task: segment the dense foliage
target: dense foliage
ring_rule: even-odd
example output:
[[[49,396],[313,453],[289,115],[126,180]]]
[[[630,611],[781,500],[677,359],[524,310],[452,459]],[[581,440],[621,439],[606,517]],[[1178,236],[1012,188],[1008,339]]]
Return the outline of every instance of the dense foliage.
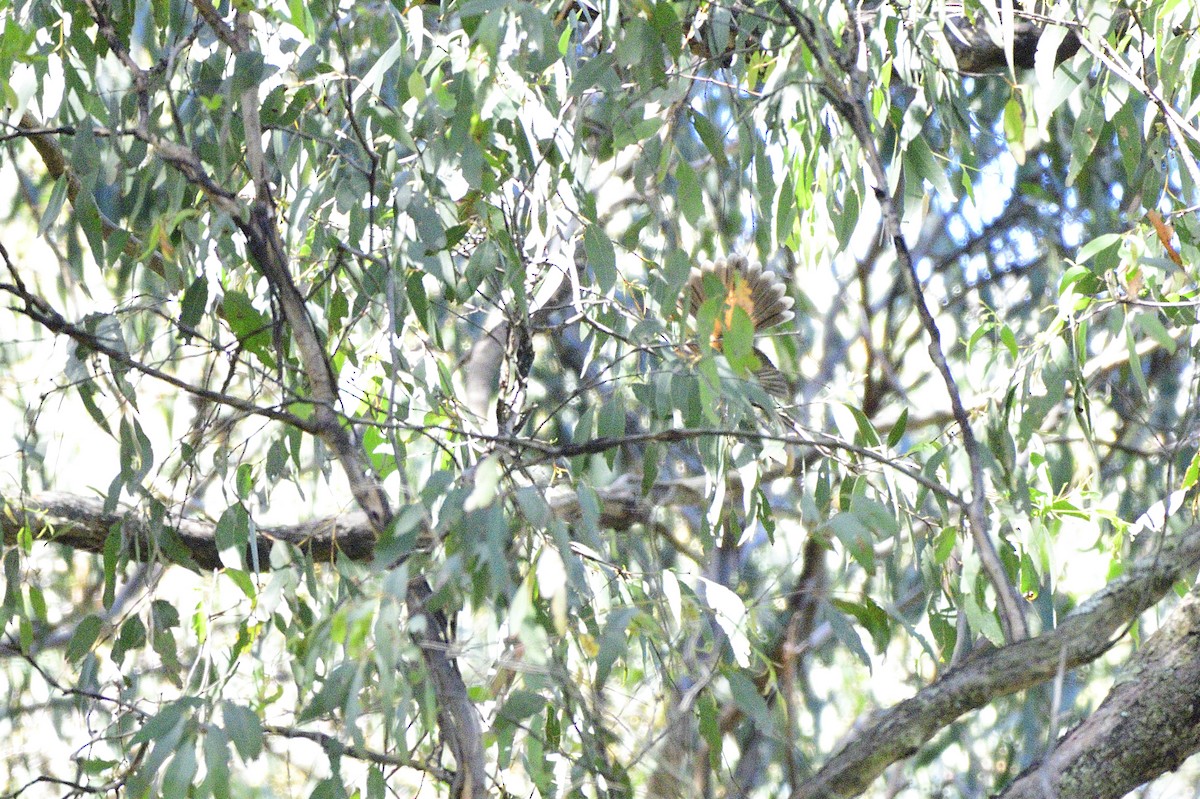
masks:
[[[0,1],[4,227],[0,229],[0,397],[15,434],[0,456],[4,530],[2,795],[337,796],[1021,796],[1033,779],[1065,796],[1118,796],[1174,767],[1200,746],[1190,726],[1189,584],[1200,562],[1197,351],[1200,19],[1189,0],[933,3],[447,0],[444,4]],[[796,317],[757,335],[738,285],[699,279],[697,300],[683,290],[694,266],[734,252],[762,262],[785,282]],[[1099,721],[1123,700],[1120,665],[1167,681],[1138,695],[1144,731],[1103,732]],[[766,361],[788,378],[786,397],[764,379]]]

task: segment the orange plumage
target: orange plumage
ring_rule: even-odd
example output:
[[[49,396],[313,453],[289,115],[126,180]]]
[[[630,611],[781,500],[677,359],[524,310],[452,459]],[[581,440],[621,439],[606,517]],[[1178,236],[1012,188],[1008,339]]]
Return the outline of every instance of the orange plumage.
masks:
[[[716,319],[709,338],[713,347],[720,352],[723,334],[732,324],[734,309],[741,308],[751,320],[755,333],[791,320],[794,316],[794,299],[786,295],[786,286],[774,273],[764,270],[761,264],[749,261],[743,256],[735,255],[727,259],[720,259],[692,269],[684,289],[684,296],[688,312],[694,316],[709,297],[705,293],[704,277],[709,274],[715,275],[724,287],[724,310]],[[766,392],[783,399],[790,398],[792,389],[788,380],[770,361],[762,351],[755,347],[754,354],[763,365],[754,373]]]

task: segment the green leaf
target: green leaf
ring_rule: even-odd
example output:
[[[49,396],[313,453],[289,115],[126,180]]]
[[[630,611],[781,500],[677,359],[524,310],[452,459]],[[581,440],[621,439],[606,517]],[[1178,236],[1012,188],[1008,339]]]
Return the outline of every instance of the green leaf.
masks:
[[[184,719],[183,714],[189,706],[188,702],[178,701],[169,703],[157,714],[146,721],[130,740],[131,744],[137,744],[160,740],[173,736],[177,740],[182,731]]]
[[[721,761],[721,752],[723,737],[721,732],[720,721],[721,714],[710,692],[706,690],[701,693],[697,701],[697,706],[699,718],[699,731],[701,736],[707,744],[709,749],[709,766],[714,769],[719,768]]]
[[[68,661],[77,663],[90,652],[99,635],[102,628],[102,620],[96,614],[89,614],[82,619],[76,627],[68,643],[65,655]]]
[[[458,12],[461,17],[466,18],[476,17],[484,15],[489,12],[501,9],[507,4],[507,0],[468,0],[458,4]]]
[[[194,740],[182,741],[176,748],[174,755],[164,771],[161,787],[161,796],[165,799],[185,799],[191,795],[190,790],[198,769]]]
[[[771,714],[767,703],[755,685],[741,670],[729,669],[726,674],[731,694],[735,704],[746,716],[754,721],[756,727],[761,730],[770,730],[772,723]]]
[[[874,531],[874,538],[896,536],[900,531],[900,525],[895,512],[878,501],[867,496],[855,496],[852,501],[851,512],[859,518],[867,529]]]
[[[942,565],[946,563],[953,551],[958,539],[958,528],[951,525],[946,525],[938,534],[935,541],[934,555],[935,561],[938,565]]]
[[[843,512],[833,516],[821,527],[832,532],[855,560],[869,573],[873,573],[875,569],[874,552],[874,540],[871,532],[856,514]]]
[[[832,219],[837,239],[843,250],[851,246],[851,240],[860,218],[861,208],[861,196],[858,191],[848,190],[840,206],[834,214]]]
[[[168,629],[157,629],[152,632],[151,643],[152,648],[161,661],[162,665],[161,673],[173,684],[178,688],[183,687],[178,675],[182,667],[178,655],[178,648],[174,634]]]
[[[1157,315],[1152,313],[1140,313],[1132,316],[1133,322],[1158,343],[1167,353],[1174,354],[1178,345]]]
[[[404,52],[407,44],[404,36],[396,35],[391,45],[375,62],[355,88],[351,96],[352,102],[356,103],[366,94],[379,95],[384,76]]]
[[[317,784],[309,796],[309,799],[347,799],[347,793],[340,779],[334,777],[330,777],[323,780]]]
[[[673,3],[662,0],[654,4],[650,21],[672,58],[678,58],[682,51],[684,39],[683,28],[681,21],[675,10]]]
[[[1005,104],[1003,115],[1003,127],[1010,150],[1019,163],[1023,163],[1025,150],[1024,142],[1025,128],[1024,110],[1018,97],[1014,93]]]
[[[136,417],[129,415],[121,416],[119,429],[120,452],[123,472],[127,486],[134,487],[140,485],[154,465],[154,460],[151,442]]]
[[[341,322],[349,315],[349,306],[347,298],[344,292],[340,289],[334,291],[330,299],[327,312],[328,330],[331,337],[338,331],[342,329]]]
[[[615,262],[615,254],[612,242],[607,236],[602,229],[595,225],[589,225],[585,231],[584,238],[585,251],[590,265],[603,293],[609,293],[615,285],[618,277]]]
[[[307,39],[311,39],[315,28],[315,24],[307,3],[302,0],[288,0],[289,18],[291,22],[301,33]]]
[[[275,68],[265,64],[263,53],[251,50],[236,54],[234,69],[231,81],[231,92],[236,95],[259,86],[263,80],[274,72]]]
[[[112,435],[106,416],[96,403],[95,398],[98,392],[96,384],[89,379],[84,382],[76,383],[80,400],[89,416],[98,427],[105,432]],[[74,358],[74,353],[69,357]]]
[[[1142,127],[1134,108],[1140,104],[1133,102],[1126,102],[1113,118],[1113,125],[1117,135],[1118,149],[1122,158],[1126,179],[1132,183],[1137,177],[1138,169],[1141,163],[1144,143]],[[1049,26],[1042,38],[1046,38],[1052,28],[1058,26]],[[1041,41],[1039,41],[1039,57],[1041,54]]]
[[[1197,451],[1193,456],[1185,472],[1181,485],[1182,491],[1187,491],[1194,487],[1200,479],[1200,451]]]
[[[254,489],[254,469],[252,465],[248,463],[243,463],[238,466],[235,479],[236,491],[239,499],[245,500],[249,499]]]
[[[908,143],[904,155],[904,163],[906,171],[910,171],[920,178],[928,180],[937,192],[948,199],[953,199],[954,192],[949,180],[945,166],[936,159],[926,139],[922,136],[918,136]]]
[[[367,777],[367,788],[366,799],[384,799],[388,796],[386,779],[381,768],[373,766],[368,770]]]
[[[865,648],[859,635],[854,626],[847,622],[847,618],[842,612],[829,612],[826,617],[835,636],[843,645],[867,667],[871,668],[872,664],[870,656]]]
[[[796,193],[796,185],[793,181],[789,171],[785,175],[781,185],[780,194],[775,221],[777,238],[782,241],[787,242],[792,240],[797,216],[798,199]]]
[[[1083,264],[1098,254],[1116,245],[1121,240],[1121,234],[1112,233],[1114,234],[1103,234],[1093,239],[1081,247],[1078,251],[1075,259],[1077,264]]]
[[[478,463],[475,473],[472,489],[464,505],[466,512],[490,506],[496,498],[499,486],[505,470],[504,464],[498,455],[490,455]]]
[[[1129,357],[1129,371],[1143,397],[1149,397],[1149,391],[1140,356],[1137,349],[1137,342],[1134,335],[1134,324],[1127,318],[1124,328],[1127,350]]]
[[[116,664],[120,665],[127,653],[144,647],[146,643],[146,627],[138,616],[130,616],[121,626],[118,638],[113,647],[111,657]]]
[[[675,173],[677,184],[676,197],[680,211],[689,223],[696,225],[704,214],[704,195],[696,173],[685,159],[681,157],[677,165]]]
[[[153,744],[149,754],[145,757],[131,782],[126,788],[133,795],[141,796],[146,793],[150,782],[161,767],[180,745],[188,725],[186,720],[180,716],[174,725],[163,730],[162,734],[149,739]],[[174,707],[182,710],[186,706],[181,702],[176,702]]]
[[[1063,274],[1059,282],[1058,293],[1060,297],[1064,295],[1070,287],[1078,285],[1078,291],[1085,294],[1092,294],[1099,285],[1095,275],[1091,270],[1084,266],[1077,264],[1069,267]]]
[[[301,723],[307,722],[342,709],[348,698],[350,686],[357,668],[354,663],[345,662],[338,665],[326,677],[320,689],[297,716],[297,721]]]
[[[889,448],[895,448],[900,444],[904,437],[908,418],[908,407],[904,407],[901,412],[897,420],[893,425],[888,434],[887,444]]]
[[[994,614],[982,607],[972,594],[963,593],[962,610],[966,613],[971,629],[984,636],[996,646],[1004,646],[1004,637],[999,622]]]
[[[197,327],[203,317],[206,308],[208,295],[208,284],[204,275],[199,275],[185,290],[181,300],[181,311],[179,319],[179,324],[181,328],[180,336],[185,342],[189,342],[192,337],[191,331]]]
[[[637,614],[637,609],[632,607],[620,607],[611,611],[599,643],[599,648],[596,658],[596,686],[601,687],[607,681],[613,665],[627,650],[627,637],[625,631],[629,623]]]
[[[642,494],[649,494],[658,479],[660,464],[663,459],[662,445],[654,443],[646,444],[643,452],[642,465],[643,474],[641,484]]]
[[[240,556],[249,543],[250,537],[249,517],[244,506],[237,502],[226,509],[219,518],[214,531],[215,544],[219,550],[235,550],[239,559],[235,565],[241,565]]]
[[[858,408],[847,403],[845,407],[850,411],[856,423],[858,434],[856,443],[869,447],[876,447],[880,446],[880,439],[878,433],[866,415]]]
[[[111,772],[114,767],[118,765],[121,761],[95,758],[81,758],[76,760],[84,773],[93,776],[102,776]]]
[[[270,318],[256,309],[247,295],[241,291],[231,290],[225,292],[222,304],[222,310],[226,322],[243,347],[257,356],[266,364],[270,366],[274,365],[271,349]]]
[[[57,179],[39,223],[37,235],[40,239],[51,228],[58,217],[66,200],[69,183],[69,178],[67,174],[63,174]]]
[[[161,628],[173,628],[179,626],[180,622],[180,618],[179,613],[175,606],[166,600],[158,599],[152,601],[151,606],[151,612],[154,626]]]
[[[1093,152],[1105,126],[1105,120],[1103,104],[1096,93],[1086,93],[1083,98],[1083,109],[1076,120],[1070,145],[1067,149],[1070,154],[1070,161],[1066,182],[1067,187],[1072,186]],[[1157,174],[1157,170],[1151,169],[1150,174]],[[1077,261],[1083,263],[1084,258]]]
[[[1000,338],[1002,343],[1007,349],[1012,360],[1016,361],[1019,354],[1018,346],[1015,334],[1008,325],[1000,325]]]
[[[43,623],[48,621],[48,616],[44,593],[38,586],[32,585],[27,587],[28,596],[33,618]]]
[[[102,264],[107,263],[104,225],[94,197],[91,192],[82,191],[78,194],[74,207],[75,219],[87,239],[89,247],[96,262]]]
[[[230,761],[229,742],[224,730],[214,724],[210,724],[204,736],[203,747],[204,760],[207,774],[205,780],[208,794],[214,797],[223,797],[230,796]]]
[[[747,628],[748,620],[747,608],[741,597],[724,585],[702,577],[696,577],[696,596],[712,610],[714,620],[725,634],[737,664],[744,668],[749,668],[751,649]]]
[[[110,527],[105,539],[102,555],[102,562],[105,585],[102,603],[106,610],[111,608],[115,600],[116,574],[117,566],[123,547],[122,524],[114,523]]]
[[[725,138],[705,115],[691,108],[690,113],[693,124],[699,137],[714,159],[718,167],[722,170],[728,169],[729,163],[725,151]]]
[[[545,698],[538,694],[530,691],[517,689],[513,691],[506,701],[497,712],[497,719],[513,724],[517,724],[529,717],[542,713],[547,704]]]
[[[225,729],[243,761],[257,760],[263,749],[263,729],[258,715],[248,708],[226,699],[221,705]]]
[[[603,405],[597,417],[597,436],[603,438],[618,438],[624,436],[626,432],[627,417],[625,405],[620,394],[615,394],[612,400]],[[604,454],[611,467],[618,453],[617,448],[611,448]]]
[[[286,443],[281,439],[275,439],[268,449],[264,473],[268,481],[275,482],[289,475],[289,464]]]
[[[876,603],[870,597],[864,596],[859,602],[853,602],[831,597],[830,602],[840,610],[856,619],[868,632],[871,636],[877,652],[881,653],[885,651],[891,636],[891,629],[890,620],[886,612]]]
[[[612,68],[615,61],[615,53],[605,52],[594,56],[584,63],[582,67],[576,71],[568,92],[572,96],[578,98],[586,91],[598,83],[615,76]]]

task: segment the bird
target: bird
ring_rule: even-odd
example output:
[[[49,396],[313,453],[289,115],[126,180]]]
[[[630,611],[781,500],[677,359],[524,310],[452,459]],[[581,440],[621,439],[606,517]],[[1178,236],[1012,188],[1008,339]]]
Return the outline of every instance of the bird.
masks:
[[[794,318],[794,299],[786,294],[786,287],[781,279],[757,262],[751,262],[743,255],[731,255],[728,259],[720,258],[692,268],[684,288],[683,297],[689,314],[696,318],[702,305],[711,298],[706,291],[705,277],[712,274],[719,280],[724,292],[723,306],[714,321],[709,341],[714,350],[721,351],[724,333],[732,326],[735,308],[741,308],[750,319],[755,336],[766,329],[782,324]],[[791,383],[758,347],[753,347],[753,354],[760,364],[753,372],[760,385],[769,394],[779,399],[790,399],[793,391]]]

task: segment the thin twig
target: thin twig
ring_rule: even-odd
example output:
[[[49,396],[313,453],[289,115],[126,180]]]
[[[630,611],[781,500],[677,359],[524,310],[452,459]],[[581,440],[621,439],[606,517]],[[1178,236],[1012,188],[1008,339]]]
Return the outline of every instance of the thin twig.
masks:
[[[870,171],[885,230],[908,281],[911,295],[920,320],[929,338],[928,353],[946,387],[954,418],[959,427],[971,474],[972,496],[966,509],[969,528],[984,571],[997,596],[997,609],[1006,640],[1013,642],[1028,638],[1028,629],[1020,599],[990,538],[985,507],[985,483],[980,450],[958,387],[944,354],[939,330],[924,296],[913,258],[902,230],[894,199],[888,192],[886,171],[872,132],[866,104],[865,79],[855,64],[854,55],[841,51],[829,39],[829,35],[784,1],[781,6],[793,21],[826,78],[821,90],[851,129],[859,144]],[[841,76],[834,73],[830,63],[836,63],[844,70]]]

